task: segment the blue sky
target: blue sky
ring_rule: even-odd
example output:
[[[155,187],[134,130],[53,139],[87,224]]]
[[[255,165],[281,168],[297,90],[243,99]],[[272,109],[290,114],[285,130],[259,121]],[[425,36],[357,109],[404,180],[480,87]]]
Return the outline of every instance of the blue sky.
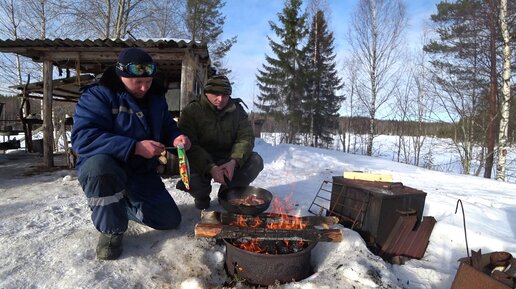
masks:
[[[226,65],[232,69],[231,80],[233,84],[233,97],[242,98],[249,108],[249,110],[253,110],[253,98],[259,93],[255,84],[257,71],[265,61],[265,54],[272,56],[269,46],[267,36],[275,37],[274,33],[270,30],[269,21],[279,24],[278,15],[284,7],[284,0],[226,0],[226,4],[222,11],[226,18],[224,30],[224,39],[237,36],[237,42],[233,47],[226,58]],[[357,0],[327,0],[330,12],[328,17],[329,27],[334,33],[335,41],[335,52],[339,61],[346,52],[345,36],[347,32],[350,17],[357,4]],[[425,22],[429,22],[430,15],[436,12],[436,4],[441,1],[435,0],[406,0],[409,28],[406,33],[407,42],[412,43],[420,41],[423,27]],[[340,62],[336,67],[341,67]],[[305,5],[309,2],[305,0]]]

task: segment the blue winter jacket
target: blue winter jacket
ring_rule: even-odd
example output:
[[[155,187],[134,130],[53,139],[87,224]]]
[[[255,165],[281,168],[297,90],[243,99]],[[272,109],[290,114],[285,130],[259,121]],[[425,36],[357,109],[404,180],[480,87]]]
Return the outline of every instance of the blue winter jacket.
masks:
[[[99,154],[106,154],[115,158],[132,171],[138,173],[146,173],[156,169],[158,162],[157,157],[149,159],[134,155],[135,143],[142,140],[153,140],[161,142],[167,146],[171,146],[174,139],[181,133],[170,113],[164,96],[165,90],[155,80],[146,95],[147,103],[146,114],[140,107],[133,97],[127,92],[113,68],[106,71],[98,83],[88,86],[81,96],[75,110],[73,129],[71,138],[73,150],[78,154],[77,170],[83,162],[90,157]]]

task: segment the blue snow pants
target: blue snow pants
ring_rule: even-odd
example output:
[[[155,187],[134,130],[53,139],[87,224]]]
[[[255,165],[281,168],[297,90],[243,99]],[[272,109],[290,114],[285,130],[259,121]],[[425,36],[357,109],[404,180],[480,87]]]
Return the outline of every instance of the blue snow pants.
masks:
[[[176,228],[181,223],[181,214],[175,202],[166,189],[159,175],[155,171],[142,174],[136,174],[125,168],[111,156],[101,154],[89,158],[80,166],[78,179],[87,198],[89,207],[92,211],[91,217],[95,227],[99,232],[113,234],[121,234],[127,230],[129,219],[159,230],[163,230]]]

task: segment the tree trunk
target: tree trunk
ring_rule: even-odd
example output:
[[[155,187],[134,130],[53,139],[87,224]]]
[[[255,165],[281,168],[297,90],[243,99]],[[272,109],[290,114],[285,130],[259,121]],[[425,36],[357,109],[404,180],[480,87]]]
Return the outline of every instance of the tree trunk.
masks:
[[[511,51],[507,12],[507,0],[501,0],[500,5],[500,24],[503,41],[503,70],[502,77],[503,81],[502,90],[503,99],[501,103],[501,114],[498,139],[498,160],[496,176],[497,180],[505,181],[506,169],[506,158],[508,151],[507,141],[508,135],[508,128],[510,112],[510,107],[511,95],[510,90],[511,82]]]
[[[489,50],[490,56],[490,86],[488,98],[489,108],[487,138],[486,142],[487,148],[487,153],[484,172],[484,178],[491,178],[494,156],[494,150],[496,134],[495,133],[495,124],[497,113],[497,78],[496,63],[497,65],[496,56],[497,58],[496,51],[497,24],[496,17],[497,12],[496,9],[496,3],[492,0],[488,0],[489,9],[488,10],[489,17],[488,21],[490,37],[490,46]]]

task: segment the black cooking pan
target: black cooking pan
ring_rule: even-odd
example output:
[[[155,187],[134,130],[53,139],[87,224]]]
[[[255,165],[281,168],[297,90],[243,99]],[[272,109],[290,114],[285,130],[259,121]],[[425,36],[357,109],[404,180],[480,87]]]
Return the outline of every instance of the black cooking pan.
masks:
[[[265,211],[269,206],[271,202],[273,197],[272,193],[264,189],[256,187],[250,186],[245,187],[239,187],[227,188],[219,191],[218,198],[219,202],[224,209],[231,213],[252,215],[256,215],[261,213]],[[251,198],[255,198],[261,200],[263,200],[264,204],[259,204],[253,205],[252,202],[242,202],[242,200],[248,200]]]

